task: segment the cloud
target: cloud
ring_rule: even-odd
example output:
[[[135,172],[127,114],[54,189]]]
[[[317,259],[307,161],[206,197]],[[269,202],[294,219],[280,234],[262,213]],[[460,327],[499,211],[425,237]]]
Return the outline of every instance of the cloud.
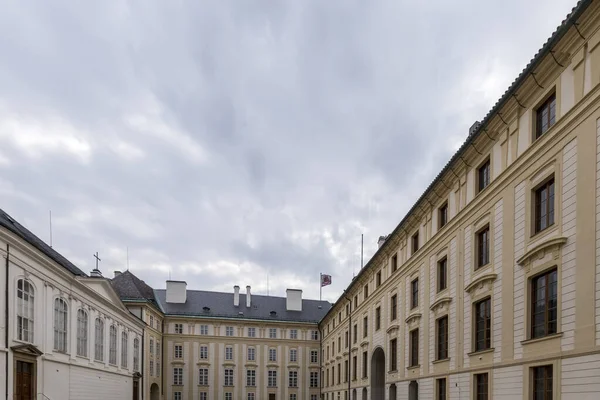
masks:
[[[186,279],[191,289],[232,290],[233,284],[251,285],[255,293],[269,293],[283,296],[287,287],[303,288],[305,297],[318,297],[320,272],[333,274],[333,284],[323,291],[325,299],[335,300],[360,267],[360,234],[365,234],[365,261],[374,253],[378,236],[391,231],[464,139],[472,122],[483,117],[574,4],[571,0],[490,3],[462,0],[457,2],[351,1],[255,2],[166,2],[133,0],[75,4],[64,0],[47,3],[11,2],[0,13],[0,88],[0,189],[1,207],[44,239],[49,240],[49,209],[53,214],[53,246],[86,270],[94,268],[93,253],[100,252],[102,269],[107,274],[127,268],[127,248],[131,270],[153,286],[164,287],[165,278]]]

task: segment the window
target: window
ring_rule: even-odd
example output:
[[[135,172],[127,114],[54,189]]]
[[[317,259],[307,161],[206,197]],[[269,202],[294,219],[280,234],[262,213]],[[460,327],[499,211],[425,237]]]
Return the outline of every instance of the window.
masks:
[[[480,374],[475,374],[474,378],[475,388],[475,400],[488,400],[488,373],[482,373]]]
[[[117,349],[117,331],[116,326],[112,325],[111,324],[109,335],[109,364],[116,365],[117,363],[117,357],[116,353]]]
[[[174,367],[176,368],[173,368],[173,385],[183,385],[183,368],[178,367]]]
[[[253,327],[249,327],[248,330],[248,337],[252,338],[256,337],[256,328]]]
[[[122,343],[121,344],[121,367],[123,368],[127,368],[128,362],[128,335],[126,332],[122,332],[121,339]]]
[[[17,334],[18,340],[30,343],[33,343],[34,339],[33,332],[34,334],[34,289],[32,284],[26,279],[19,279],[17,283],[17,328],[18,332]]]
[[[297,400],[297,394],[293,393],[292,392],[289,396],[289,400]]]
[[[554,269],[532,279],[531,298],[531,338],[537,338],[553,334],[557,332],[557,270]]]
[[[319,373],[316,371],[311,371],[310,374],[310,380],[309,378],[310,386],[311,388],[315,388],[319,387]]]
[[[133,366],[134,371],[139,371],[139,339],[135,337],[133,347],[134,345],[133,361],[134,365]]]
[[[416,329],[412,331],[411,330],[409,339],[410,343],[410,352],[409,367],[419,366],[419,329]]]
[[[255,393],[251,392],[248,392],[247,395],[247,400],[255,400]]]
[[[368,354],[365,350],[362,355],[362,372],[363,372],[362,376],[363,378],[367,378],[367,366]]]
[[[375,329],[378,330],[381,328],[381,307],[377,307],[375,311]]]
[[[311,332],[311,340],[319,340],[319,336],[318,331],[314,330],[312,331]]]
[[[335,342],[332,342],[332,355],[335,355]]]
[[[368,298],[369,294],[369,288],[367,283],[364,287],[364,299],[366,300]]]
[[[438,229],[440,229],[446,225],[448,221],[448,204],[446,201],[438,210]]]
[[[478,192],[480,192],[488,186],[490,182],[490,159],[488,158],[478,169],[477,174],[478,180],[477,184]]]
[[[555,122],[556,112],[556,96],[554,92],[542,105],[540,105],[536,111],[536,133],[535,137],[536,139],[540,137],[547,132],[548,129],[553,126]]]
[[[358,295],[355,295],[354,300],[354,308],[357,309],[358,307]]]
[[[154,374],[154,361],[152,360],[150,360],[149,365],[149,372],[150,376],[153,376]]]
[[[397,339],[394,339],[390,340],[390,371],[396,371],[397,369]]]
[[[183,332],[183,324],[177,323],[175,325],[175,333],[178,334],[182,334]]]
[[[310,400],[318,400],[318,395],[314,394],[311,394]]]
[[[489,224],[477,233],[477,239],[476,237],[477,245],[477,261],[476,270],[488,264],[489,264],[489,247],[490,243],[489,232]]]
[[[356,344],[357,342],[358,335],[357,330],[357,325],[356,323],[353,327],[353,343]]]
[[[290,362],[297,362],[297,349],[290,349],[290,354],[289,352],[290,358]]]
[[[200,348],[200,359],[208,359],[208,346],[204,345],[201,345]]]
[[[310,362],[313,363],[318,363],[318,350],[311,350],[310,353]]]
[[[382,282],[382,278],[381,271],[378,271],[376,275],[376,285],[377,289],[381,284]]]
[[[298,333],[297,329],[291,329],[290,332],[290,339],[297,339],[298,337]]]
[[[152,338],[149,341],[149,350],[151,357],[154,353],[154,342]]]
[[[77,356],[88,357],[88,315],[83,309],[79,309],[77,315]]]
[[[209,372],[208,368],[200,368],[199,371],[199,385],[204,386],[208,386],[209,382],[208,373]]]
[[[446,378],[441,378],[436,380],[436,393],[437,395],[436,400],[446,400]]]
[[[269,331],[269,338],[273,339],[277,338],[277,329],[275,328],[270,328]]]
[[[270,348],[269,351],[269,361],[272,362],[276,362],[277,360],[277,349],[275,348]]]
[[[68,311],[67,304],[65,300],[61,298],[56,298],[54,304],[54,350],[60,352],[67,352],[67,335],[68,315]]]
[[[248,361],[255,361],[255,351],[256,351],[254,347],[248,347],[247,352],[247,357]]]
[[[104,362],[104,321],[100,318],[96,318],[95,323],[95,342],[94,348],[95,352],[94,359],[97,361]]]
[[[200,325],[200,335],[204,335],[202,336],[208,335],[208,325]]]
[[[226,346],[225,349],[225,360],[233,360],[233,347],[231,346]]]
[[[172,399],[177,400],[182,400],[182,392],[178,391],[175,391],[174,394],[174,398]]]
[[[448,358],[448,316],[443,316],[445,317],[440,318],[436,321],[437,345],[437,360],[442,360]]]
[[[368,318],[366,315],[363,320],[363,338],[367,337],[368,331]]]
[[[352,363],[352,379],[353,381],[357,380],[357,356],[353,356]]]
[[[338,320],[341,324],[342,319],[342,315],[341,311],[339,312],[338,313]]]
[[[235,335],[232,333],[234,332],[233,327],[229,326],[227,327],[226,328],[226,336],[231,336]]]
[[[341,382],[341,365],[339,362],[337,365],[337,384],[339,385]]]
[[[226,392],[225,395],[225,400],[233,400],[233,394],[230,392]]]
[[[253,370],[247,370],[246,373],[246,386],[256,386],[256,371],[252,369]]]
[[[542,231],[554,224],[554,180],[553,178],[542,184],[535,192],[534,228],[534,232],[537,233]]]
[[[418,251],[419,247],[419,233],[418,231],[412,236],[411,240],[412,246],[412,254],[416,253]]]
[[[199,395],[199,400],[208,400],[208,396],[207,392],[200,392]]]
[[[348,360],[345,360],[344,363],[344,382],[348,382],[349,376],[349,369],[348,371],[349,364]]]
[[[156,358],[160,358],[161,354],[161,351],[160,342],[158,339],[156,342]]]
[[[159,377],[160,377],[161,373],[160,364],[161,363],[157,361],[156,364],[156,376]]]
[[[540,366],[532,368],[532,375],[533,380],[532,391],[534,400],[553,400],[553,369],[552,365],[547,365],[545,366]]]
[[[174,344],[174,358],[179,359],[181,359],[183,356],[183,349],[182,345],[180,345],[176,344],[175,346]]]
[[[397,295],[393,295],[391,298],[390,303],[390,318],[392,321],[396,320],[397,316]]]
[[[233,386],[233,380],[234,382],[233,375],[233,369],[229,368],[226,368],[224,371],[224,386]]]
[[[411,309],[418,307],[419,301],[419,282],[418,277],[411,282]]]
[[[149,321],[150,321],[149,325],[150,327],[154,327],[154,317],[151,315],[150,314]]]
[[[277,371],[275,370],[269,370],[268,373],[268,387],[277,387]]]
[[[349,344],[349,332],[347,331],[345,331],[344,342],[345,343],[344,347],[347,348],[348,348]]]
[[[289,371],[289,387],[297,387],[298,385],[298,372],[296,371]]]
[[[437,268],[437,291],[440,292],[446,289],[447,287],[447,258],[443,258],[442,260],[438,261]]]
[[[391,261],[391,269],[392,273],[396,272],[398,265],[398,261],[397,256],[396,254],[392,256]]]
[[[491,299],[488,298],[475,303],[475,351],[482,351],[491,348]]]

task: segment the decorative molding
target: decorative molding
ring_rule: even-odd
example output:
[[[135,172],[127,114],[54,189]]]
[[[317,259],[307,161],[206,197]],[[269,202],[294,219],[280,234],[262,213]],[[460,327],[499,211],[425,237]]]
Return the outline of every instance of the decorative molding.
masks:
[[[399,329],[399,325],[397,324],[393,324],[388,328],[386,332],[389,334],[391,334],[396,333]]]
[[[497,274],[493,273],[487,273],[489,274],[484,274],[477,277],[465,288],[465,291],[469,293],[472,296],[479,292],[483,292],[487,291],[491,289],[491,284],[497,279]]]
[[[421,313],[417,312],[411,314],[407,317],[406,322],[409,326],[410,331],[411,330],[415,327],[419,325],[422,315]]]
[[[360,345],[361,347],[365,347],[368,346],[369,342],[368,340],[363,340]]]
[[[539,259],[543,258],[547,254],[551,252],[553,259],[558,259],[559,255],[559,250],[567,241],[567,237],[554,237],[536,245],[525,253],[522,257],[517,260],[517,264],[528,269],[531,267],[531,263],[535,258]]]
[[[432,310],[434,314],[437,314],[444,311],[448,309],[449,305],[452,301],[452,297],[444,296],[435,301],[430,307],[430,310]]]

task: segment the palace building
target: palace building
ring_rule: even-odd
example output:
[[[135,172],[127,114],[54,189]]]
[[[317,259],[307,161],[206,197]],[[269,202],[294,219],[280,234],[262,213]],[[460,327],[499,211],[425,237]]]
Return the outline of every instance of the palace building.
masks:
[[[370,399],[444,399],[600,399],[600,176],[600,1],[580,1],[488,114],[471,128],[467,139],[394,230],[382,238],[377,251],[321,322],[323,358],[323,394],[325,400]]]

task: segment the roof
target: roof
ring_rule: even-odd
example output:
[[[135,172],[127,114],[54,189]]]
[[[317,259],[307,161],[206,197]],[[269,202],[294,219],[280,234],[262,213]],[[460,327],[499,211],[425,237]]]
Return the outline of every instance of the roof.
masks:
[[[155,303],[154,293],[152,288],[129,271],[125,271],[110,280],[112,287],[122,300],[147,300]]]
[[[187,290],[187,296],[186,303],[180,304],[166,303],[166,289],[154,290],[155,296],[165,314],[173,316],[190,316],[213,317],[264,320],[296,322],[317,323],[323,318],[332,306],[328,301],[302,299],[302,311],[286,311],[286,297],[277,297],[251,294],[251,308],[246,308],[246,294],[239,294],[239,307],[234,306],[234,293],[228,293],[193,290]],[[273,310],[276,315],[270,315]],[[211,309],[205,311],[203,307]]]
[[[14,220],[11,216],[1,209],[0,210],[0,225],[19,237],[61,266],[73,274],[79,276],[87,276],[85,273],[51,247],[38,237],[26,228]]]
[[[442,177],[450,170],[453,164],[459,160],[473,142],[482,135],[486,133],[487,126],[491,120],[510,99],[516,96],[516,92],[530,75],[534,73],[535,68],[540,65],[545,56],[551,53],[553,48],[564,36],[568,32],[570,28],[576,24],[577,20],[594,0],[580,0],[534,56],[523,70],[513,82],[480,123],[471,127],[470,132],[465,141],[434,179],[395,228],[388,238],[401,231],[401,227],[406,224],[411,215],[417,210],[419,205],[427,196],[433,192],[433,187],[437,184],[442,181]],[[345,292],[349,290],[359,279],[362,276],[379,253],[385,253],[389,244],[386,240],[377,250],[365,266],[346,288]],[[340,296],[339,301],[344,297],[345,293]]]

